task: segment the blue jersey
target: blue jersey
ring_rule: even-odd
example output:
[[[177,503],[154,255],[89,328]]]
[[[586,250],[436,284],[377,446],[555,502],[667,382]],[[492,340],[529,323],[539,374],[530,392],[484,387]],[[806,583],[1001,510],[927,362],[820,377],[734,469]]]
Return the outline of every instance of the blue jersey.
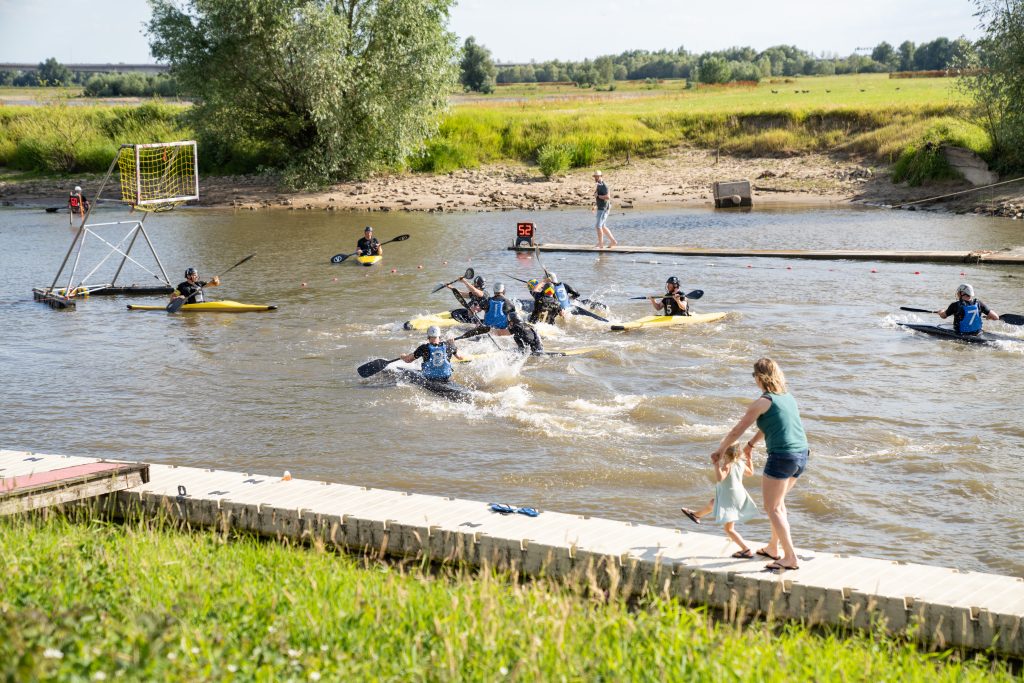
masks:
[[[443,342],[437,345],[428,343],[424,345],[425,349],[425,354],[423,354],[422,372],[424,376],[429,379],[448,379],[452,374],[452,366],[450,360],[452,352],[447,343]]]
[[[975,298],[970,304],[965,304],[961,301],[954,319],[956,331],[962,334],[975,334],[981,331],[982,327],[982,312],[978,301]]]
[[[490,327],[500,329],[508,329],[509,317],[506,307],[512,304],[502,297],[492,297],[488,302],[487,311],[484,320],[484,324]]]
[[[558,283],[554,285],[555,296],[563,310],[571,308],[572,304],[568,293],[564,284]]]

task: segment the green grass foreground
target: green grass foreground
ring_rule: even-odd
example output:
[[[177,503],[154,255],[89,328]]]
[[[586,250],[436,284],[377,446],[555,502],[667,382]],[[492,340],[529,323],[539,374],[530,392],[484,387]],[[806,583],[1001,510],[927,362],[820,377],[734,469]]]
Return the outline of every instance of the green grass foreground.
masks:
[[[913,183],[950,172],[943,159],[920,152],[942,142],[967,147],[988,158],[992,143],[985,131],[965,119],[968,103],[950,78],[890,79],[884,74],[855,75],[768,80],[755,85],[704,86],[685,90],[682,80],[658,84],[624,84],[613,93],[554,86],[525,85],[503,88],[488,96],[460,96],[422,152],[407,161],[409,170],[438,174],[498,162],[540,164],[545,175],[638,157],[654,157],[683,145],[740,155],[785,156],[815,152],[855,154],[885,165],[904,159],[900,172]],[[0,164],[11,169],[64,174],[105,171],[121,143],[168,141],[196,137],[188,121],[188,105],[153,102],[135,106],[71,105],[59,99],[46,106],[0,107]],[[252,143],[242,150],[207,145],[200,152],[204,173],[251,173],[284,165],[272,146]]]
[[[795,680],[949,681],[1016,680],[1008,664],[978,655],[965,660],[955,653],[927,653],[902,640],[833,630],[811,632],[798,625],[734,624],[714,620],[702,610],[685,608],[675,601],[651,596],[628,604],[597,591],[559,586],[547,581],[523,582],[496,574],[373,562],[318,548],[296,547],[245,537],[226,539],[211,531],[181,532],[142,521],[119,525],[92,518],[73,523],[52,515],[48,521],[0,520],[0,680],[262,680],[470,680],[790,681]]]

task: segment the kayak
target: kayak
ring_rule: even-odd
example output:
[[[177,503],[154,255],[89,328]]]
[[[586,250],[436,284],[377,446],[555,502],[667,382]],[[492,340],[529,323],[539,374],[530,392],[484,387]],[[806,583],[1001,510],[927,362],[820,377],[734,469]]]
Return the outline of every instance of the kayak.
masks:
[[[357,256],[357,260],[361,265],[369,267],[377,263],[382,260],[382,255],[365,255],[361,256]]]
[[[556,350],[533,352],[529,353],[530,356],[537,357],[562,357],[582,355],[598,351],[599,347],[584,347],[575,349]],[[499,351],[491,351],[478,354],[461,354],[463,359],[452,358],[452,362],[468,362],[497,356],[502,354],[515,355],[520,355],[526,353],[516,348]]]
[[[216,301],[183,305],[179,310],[183,311],[206,312],[222,312],[226,313],[268,311],[277,309],[277,305],[262,305],[246,304],[228,300]],[[130,310],[157,311],[166,311],[166,305],[137,305],[131,304],[126,307]]]
[[[472,391],[468,388],[451,381],[432,380],[425,377],[421,372],[407,369],[402,369],[398,371],[400,381],[416,385],[430,392],[449,400],[460,402],[472,402]]]
[[[431,326],[446,327],[452,327],[463,323],[458,320],[453,319],[450,311],[446,311],[441,313],[419,316],[403,323],[404,330],[417,330],[421,331],[425,330]]]
[[[688,325],[712,322],[722,319],[726,316],[727,312],[716,312],[712,313],[703,313],[686,316],[647,316],[633,321],[612,325],[610,330],[617,331],[645,328]]]
[[[975,335],[966,335],[958,333],[949,326],[945,326],[911,323],[898,323],[902,326],[915,331],[946,339],[950,339],[966,343],[991,345],[1000,342],[1024,342],[1024,338],[983,331]]]

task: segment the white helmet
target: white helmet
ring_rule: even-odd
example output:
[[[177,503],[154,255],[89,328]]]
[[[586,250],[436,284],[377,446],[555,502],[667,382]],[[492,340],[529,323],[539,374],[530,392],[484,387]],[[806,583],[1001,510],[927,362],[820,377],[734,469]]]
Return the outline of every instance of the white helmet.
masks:
[[[440,329],[437,325],[433,325],[428,328],[427,333],[427,338],[440,338]]]
[[[557,275],[553,272],[548,272],[548,277],[551,283],[558,283],[560,282]]]
[[[74,191],[77,192],[81,192],[82,190],[80,186],[75,186]]]
[[[957,290],[957,298],[965,294],[974,299],[974,291],[972,286],[966,283],[960,285]]]
[[[496,296],[505,292],[505,286],[502,282],[498,282],[494,284],[493,290],[493,294]]]

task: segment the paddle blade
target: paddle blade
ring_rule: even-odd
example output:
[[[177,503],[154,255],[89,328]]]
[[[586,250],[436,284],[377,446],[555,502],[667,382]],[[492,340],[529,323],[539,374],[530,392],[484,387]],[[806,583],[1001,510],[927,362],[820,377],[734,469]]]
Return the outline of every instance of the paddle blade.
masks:
[[[697,289],[690,292],[685,295],[687,299],[694,299],[694,300],[702,298],[705,291]]]
[[[391,363],[392,363],[399,359],[387,360],[389,359],[376,359],[358,367],[357,372],[360,377],[367,378],[380,372],[384,369]]]
[[[354,254],[337,254],[331,258],[331,263],[335,264],[339,264],[343,262],[348,258]]]
[[[920,308],[900,306],[900,310],[912,312],[931,313],[935,312],[932,310]]]
[[[437,286],[430,292],[431,294],[436,293],[443,289],[447,286],[445,283],[441,283]],[[453,283],[449,283],[447,284],[451,284]]]
[[[471,279],[474,278],[475,274],[475,270],[471,267],[470,267],[466,269],[466,270],[463,277],[467,279]]]
[[[175,313],[180,310],[187,300],[187,298],[182,296],[173,298],[167,305],[166,309],[168,313]]]
[[[1003,314],[999,316],[1000,320],[1008,324],[1013,325],[1024,325],[1024,316],[1015,314]]]
[[[578,315],[582,315],[593,318],[606,323],[611,321],[579,306],[574,306],[572,310],[573,314]]]

